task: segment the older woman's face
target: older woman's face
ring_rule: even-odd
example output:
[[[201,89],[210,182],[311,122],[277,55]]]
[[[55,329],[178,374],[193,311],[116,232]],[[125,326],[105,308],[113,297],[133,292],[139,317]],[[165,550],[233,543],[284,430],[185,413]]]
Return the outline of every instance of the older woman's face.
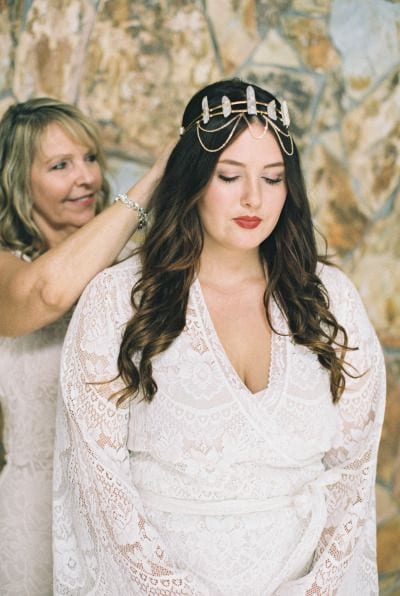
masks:
[[[102,184],[102,173],[93,147],[85,146],[68,136],[61,126],[55,123],[49,123],[42,135],[39,147],[34,157],[31,170],[31,190],[33,206],[33,218],[42,233],[49,243],[50,247],[56,244],[85,224],[94,217],[97,196]]]
[[[284,163],[279,145],[273,134],[269,131],[260,140],[253,137],[262,135],[263,126],[257,121],[251,124],[251,132],[247,127],[239,137],[222,152],[211,180],[203,196],[199,202],[199,213],[204,233],[204,246],[205,250],[222,248],[232,251],[258,251],[258,247],[273,231],[279,219],[287,194]]]

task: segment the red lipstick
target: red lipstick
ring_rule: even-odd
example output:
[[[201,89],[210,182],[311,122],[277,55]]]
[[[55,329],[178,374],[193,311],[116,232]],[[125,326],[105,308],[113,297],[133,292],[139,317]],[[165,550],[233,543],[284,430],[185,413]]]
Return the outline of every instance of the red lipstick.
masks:
[[[259,217],[253,216],[244,216],[235,218],[234,217],[234,221],[241,227],[247,229],[253,229],[257,227],[261,222],[262,221]]]

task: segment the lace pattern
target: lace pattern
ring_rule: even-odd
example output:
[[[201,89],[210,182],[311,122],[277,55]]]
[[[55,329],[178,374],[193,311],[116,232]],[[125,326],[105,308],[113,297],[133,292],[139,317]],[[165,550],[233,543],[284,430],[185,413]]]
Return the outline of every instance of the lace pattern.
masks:
[[[51,509],[53,454],[56,402],[59,379],[59,366],[61,349],[69,318],[65,317],[56,323],[36,332],[20,337],[0,337],[0,397],[4,418],[4,444],[6,455],[6,463],[0,475],[0,577],[1,593],[5,596],[51,596],[52,590]]]
[[[374,488],[376,457],[384,405],[384,370],[381,350],[355,289],[342,273],[326,266],[322,273],[336,316],[349,332],[350,342],[361,347],[349,359],[365,375],[348,383],[347,392],[336,407],[330,401],[328,377],[312,354],[286,337],[274,336],[269,387],[253,397],[235,373],[225,355],[206,310],[198,281],[192,287],[185,330],[169,349],[153,362],[159,391],[151,404],[138,401],[119,409],[107,398],[121,386],[119,380],[100,384],[115,377],[121,333],[132,312],[128,297],[137,271],[137,262],[133,258],[98,275],[86,290],[76,310],[65,342],[61,378],[62,398],[58,406],[54,518],[55,593],[62,595],[173,594],[210,595],[279,595],[378,594],[375,559]],[[286,326],[276,307],[272,318],[281,330]]]

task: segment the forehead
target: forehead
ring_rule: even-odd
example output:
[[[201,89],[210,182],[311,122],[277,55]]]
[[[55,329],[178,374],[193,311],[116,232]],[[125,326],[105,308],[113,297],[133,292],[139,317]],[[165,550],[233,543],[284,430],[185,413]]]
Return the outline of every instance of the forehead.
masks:
[[[48,124],[38,136],[36,143],[35,157],[47,157],[53,154],[57,154],[65,152],[70,152],[71,150],[82,149],[86,150],[94,145],[93,141],[82,127],[78,125],[69,126],[53,121]]]
[[[269,130],[265,130],[264,126],[259,120],[255,120],[249,123],[237,137],[228,145],[220,155],[219,162],[228,160],[239,161],[244,163],[265,164],[272,163],[277,164],[284,163],[281,149],[275,135]]]

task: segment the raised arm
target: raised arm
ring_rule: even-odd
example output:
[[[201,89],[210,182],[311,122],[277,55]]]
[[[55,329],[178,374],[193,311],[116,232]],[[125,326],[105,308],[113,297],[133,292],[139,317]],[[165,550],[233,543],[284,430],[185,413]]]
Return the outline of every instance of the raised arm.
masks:
[[[339,477],[338,481],[327,488],[327,520],[316,550],[311,570],[305,577],[281,586],[274,596],[346,596],[351,595],[376,596],[378,592],[376,560],[375,482],[377,455],[384,413],[385,395],[385,373],[382,351],[357,292],[349,281],[342,278],[332,293],[334,303],[339,304],[336,314],[349,333],[350,345],[359,347],[358,351],[350,353],[347,359],[362,376],[355,379],[348,378],[345,392],[338,405],[340,426],[332,448],[325,456],[326,469],[336,470]]]
[[[125,407],[118,408],[108,399],[113,392],[121,388],[121,382],[97,383],[114,378],[117,370],[116,364],[123,324],[130,311],[129,290],[133,282],[133,272],[127,261],[99,274],[85,291],[76,309],[66,338],[61,373],[62,403],[59,404],[55,458],[54,533],[54,553],[55,595],[75,595],[117,596],[121,594],[181,595],[205,595],[206,593],[175,567],[156,531],[148,522],[137,491],[131,478],[127,438],[129,409]]]
[[[0,335],[15,336],[26,334],[53,322],[67,312],[76,301],[89,281],[100,271],[114,262],[119,253],[135,230],[138,223],[138,213],[118,202],[108,208],[56,247],[49,250],[32,262],[26,262],[5,251],[0,251]],[[145,208],[151,192],[162,172],[169,152],[168,147],[146,175],[128,191],[128,197]]]

